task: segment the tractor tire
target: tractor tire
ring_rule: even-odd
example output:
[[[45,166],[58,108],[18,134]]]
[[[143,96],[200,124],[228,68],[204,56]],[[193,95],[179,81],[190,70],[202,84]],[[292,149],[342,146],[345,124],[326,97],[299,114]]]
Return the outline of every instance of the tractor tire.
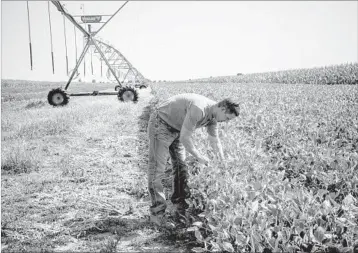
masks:
[[[63,106],[67,104],[68,104],[70,98],[66,91],[60,88],[55,88],[57,89],[52,89],[48,94],[48,101],[50,105],[55,106]]]
[[[116,90],[114,91],[119,91],[121,87],[118,85],[116,85],[114,89]]]
[[[140,89],[144,89],[148,87],[144,85],[142,85],[141,84]]]
[[[138,102],[138,92],[133,88],[128,86],[126,87],[122,87],[118,92],[118,99],[123,102],[127,102],[131,101],[135,103]]]

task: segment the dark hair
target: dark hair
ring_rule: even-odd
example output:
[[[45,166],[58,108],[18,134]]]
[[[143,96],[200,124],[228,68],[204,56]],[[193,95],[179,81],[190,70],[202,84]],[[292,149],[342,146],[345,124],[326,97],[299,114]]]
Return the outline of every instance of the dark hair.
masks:
[[[239,104],[234,102],[231,98],[226,98],[228,99],[225,99],[219,102],[218,105],[220,107],[224,107],[226,108],[226,112],[228,113],[235,114],[235,116],[238,116],[239,114],[236,110],[236,108],[239,108]]]

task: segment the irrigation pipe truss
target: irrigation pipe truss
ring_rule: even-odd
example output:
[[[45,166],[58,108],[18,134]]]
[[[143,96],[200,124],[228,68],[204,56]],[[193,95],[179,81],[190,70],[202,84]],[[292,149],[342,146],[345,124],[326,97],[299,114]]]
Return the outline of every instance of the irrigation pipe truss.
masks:
[[[120,51],[98,39],[94,38],[98,33],[129,1],[126,1],[96,32],[88,32],[79,24],[77,22],[72,15],[67,12],[63,7],[59,1],[51,1],[63,15],[71,21],[84,35],[87,39],[87,42],[85,46],[81,55],[76,63],[76,67],[72,71],[72,73],[68,82],[65,89],[67,89],[77,70],[86,53],[91,46],[95,46],[95,52],[98,57],[100,57],[101,62],[104,61],[108,67],[107,78],[116,80],[121,87],[121,82],[119,78],[120,73],[125,73],[124,78],[121,78],[123,83],[127,78],[129,76],[134,77],[136,82],[142,83],[147,80],[128,60]]]

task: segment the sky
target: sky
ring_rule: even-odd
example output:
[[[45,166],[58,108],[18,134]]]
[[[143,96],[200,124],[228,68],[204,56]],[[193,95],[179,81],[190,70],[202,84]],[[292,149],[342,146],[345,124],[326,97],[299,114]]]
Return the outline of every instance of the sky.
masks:
[[[214,76],[220,76],[275,71],[291,69],[317,67],[358,61],[358,1],[135,1],[131,1],[98,33],[99,39],[109,43],[118,50],[149,80],[184,80]],[[65,54],[65,39],[62,15],[50,1],[50,8],[55,66],[55,74],[52,73],[50,32],[47,1],[29,1],[31,35],[33,55],[33,70],[30,69],[28,19],[26,1],[1,1],[1,79],[10,79],[53,81],[67,81]],[[72,15],[111,15],[126,1],[60,1]],[[66,39],[70,66],[70,70],[74,68],[76,56],[75,33],[73,24],[66,20]],[[90,53],[85,57],[87,69],[83,80],[101,79],[100,65],[93,56],[94,74],[89,68]],[[83,37],[77,29],[77,55],[81,53],[83,45]],[[98,30],[98,24],[93,24],[92,30]],[[83,64],[79,71],[83,75]]]

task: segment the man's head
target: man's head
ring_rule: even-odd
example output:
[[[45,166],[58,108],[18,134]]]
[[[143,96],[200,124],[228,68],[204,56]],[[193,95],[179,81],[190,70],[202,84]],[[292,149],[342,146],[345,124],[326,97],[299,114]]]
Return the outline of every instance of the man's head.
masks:
[[[239,116],[240,111],[239,104],[234,102],[232,99],[228,98],[221,101],[216,104],[215,117],[218,122],[224,122],[232,119],[238,116]]]

